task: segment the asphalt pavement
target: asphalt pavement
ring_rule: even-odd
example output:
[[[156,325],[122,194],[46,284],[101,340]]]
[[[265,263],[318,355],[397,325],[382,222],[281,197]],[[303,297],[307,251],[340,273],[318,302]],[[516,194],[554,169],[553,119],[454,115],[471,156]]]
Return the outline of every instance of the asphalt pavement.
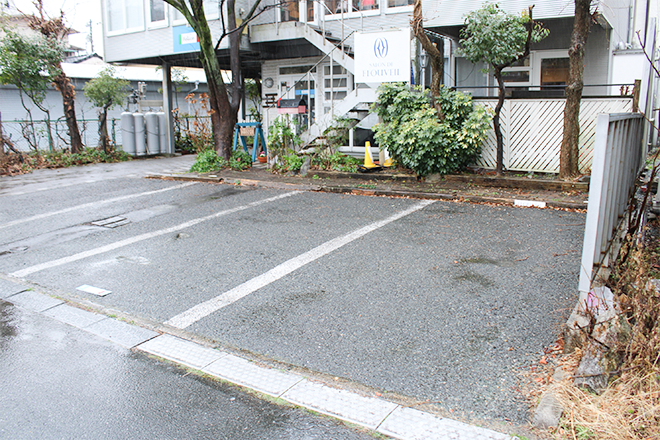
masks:
[[[347,426],[333,419],[318,417],[290,405],[272,403],[230,384],[199,375],[179,366],[151,358],[140,352],[135,352],[104,338],[49,317],[0,300],[0,406],[0,439],[187,439],[369,439],[373,437],[365,430]]]
[[[116,164],[94,170],[95,166],[0,180],[0,256],[5,277],[102,313],[121,316],[151,329],[192,339],[198,338],[242,357],[352,391],[372,395],[406,406],[505,432],[527,433],[528,405],[516,390],[522,374],[557,337],[560,328],[575,303],[584,218],[583,212],[396,197],[377,197],[319,192],[313,181],[258,184],[200,182],[142,179],[148,172],[175,179],[192,161],[187,157]],[[79,290],[85,285],[111,292],[103,296]],[[144,162],[143,171],[134,163]]]

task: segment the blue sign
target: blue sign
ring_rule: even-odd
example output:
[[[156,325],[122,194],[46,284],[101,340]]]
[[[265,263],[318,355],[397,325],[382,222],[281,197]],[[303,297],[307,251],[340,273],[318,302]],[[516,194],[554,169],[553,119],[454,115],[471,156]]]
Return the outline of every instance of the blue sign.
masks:
[[[194,30],[190,26],[185,25],[179,26],[172,27],[173,41],[173,53],[186,52],[196,52],[200,51],[200,45],[198,41],[198,38]]]

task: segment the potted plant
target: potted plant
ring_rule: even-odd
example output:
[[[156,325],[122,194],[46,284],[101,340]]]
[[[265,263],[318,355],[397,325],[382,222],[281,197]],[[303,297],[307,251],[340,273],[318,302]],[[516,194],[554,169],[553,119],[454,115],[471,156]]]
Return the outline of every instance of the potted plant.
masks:
[[[267,159],[266,155],[264,151],[261,151],[257,159],[261,163],[266,163]]]

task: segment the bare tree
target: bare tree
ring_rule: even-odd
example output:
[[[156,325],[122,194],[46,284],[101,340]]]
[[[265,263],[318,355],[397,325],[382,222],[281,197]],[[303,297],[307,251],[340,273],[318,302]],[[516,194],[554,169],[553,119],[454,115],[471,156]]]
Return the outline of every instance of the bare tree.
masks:
[[[63,72],[61,60],[53,67],[56,71],[51,78],[55,86],[60,92],[62,96],[64,112],[71,142],[71,153],[77,153],[83,150],[83,146],[77,122],[75,110],[75,92],[74,87],[67,75]],[[24,15],[28,19],[29,27],[43,35],[49,41],[53,44],[59,44],[64,41],[70,30],[66,25],[64,21],[64,14],[60,10],[60,16],[55,18],[50,18],[45,14],[43,6],[43,0],[34,0],[34,5],[37,10],[37,15]]]

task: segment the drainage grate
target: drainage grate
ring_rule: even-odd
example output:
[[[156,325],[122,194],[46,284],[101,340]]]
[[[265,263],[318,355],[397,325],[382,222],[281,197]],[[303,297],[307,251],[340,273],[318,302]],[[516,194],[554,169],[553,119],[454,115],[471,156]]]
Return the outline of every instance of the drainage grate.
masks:
[[[96,221],[89,223],[92,225],[108,228],[114,228],[130,223],[130,221],[123,217],[116,216]]]

